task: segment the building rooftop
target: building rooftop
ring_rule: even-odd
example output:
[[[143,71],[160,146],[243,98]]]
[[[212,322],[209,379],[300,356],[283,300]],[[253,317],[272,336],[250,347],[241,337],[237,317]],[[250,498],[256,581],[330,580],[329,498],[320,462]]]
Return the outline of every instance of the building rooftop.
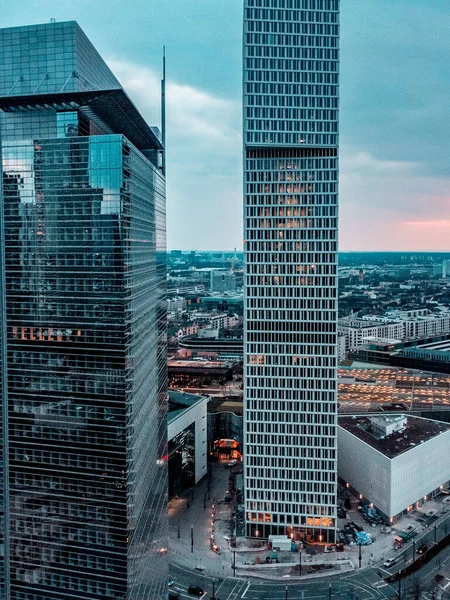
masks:
[[[207,369],[230,368],[230,365],[228,361],[194,360],[188,360],[172,359],[167,361],[168,367],[181,368],[203,369]]]
[[[208,405],[208,413],[213,414],[211,413],[231,412],[238,416],[243,416],[243,403],[242,399],[238,399],[234,400],[229,398],[210,398]]]
[[[354,416],[352,417],[340,417],[338,421],[339,426],[351,433],[387,457],[391,459],[433,438],[450,429],[450,424],[423,418],[406,416],[406,426],[402,429],[385,436],[379,436],[374,430],[372,420],[370,416]],[[383,418],[387,421],[394,418],[390,415]],[[376,418],[378,422],[384,417],[377,415]],[[400,418],[397,414],[396,419]]]
[[[169,402],[168,411],[168,421],[169,423],[177,418],[185,411],[206,400],[206,397],[201,395],[186,393],[176,390],[170,390],[169,388],[168,393]]]

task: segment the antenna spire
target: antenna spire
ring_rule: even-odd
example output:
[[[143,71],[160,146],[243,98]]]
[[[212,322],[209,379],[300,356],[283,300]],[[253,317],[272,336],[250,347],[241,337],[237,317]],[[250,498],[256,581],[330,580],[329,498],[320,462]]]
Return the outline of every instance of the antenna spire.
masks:
[[[166,69],[166,65],[165,44],[163,47],[163,65],[161,85],[161,126],[163,150],[162,157],[162,169],[164,176],[166,173],[166,129],[165,90]]]

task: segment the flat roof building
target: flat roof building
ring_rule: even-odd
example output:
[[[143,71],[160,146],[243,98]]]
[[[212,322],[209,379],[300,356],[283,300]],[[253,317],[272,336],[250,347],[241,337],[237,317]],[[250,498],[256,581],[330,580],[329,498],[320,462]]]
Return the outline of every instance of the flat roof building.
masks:
[[[341,480],[364,498],[375,505],[387,520],[394,520],[436,495],[450,484],[450,462],[442,459],[450,455],[450,424],[433,420],[403,415],[377,415],[339,417],[338,422],[338,474]]]
[[[169,500],[184,489],[192,486],[199,482],[207,473],[208,446],[207,441],[207,411],[208,397],[187,393],[175,390],[169,390],[168,441]]]

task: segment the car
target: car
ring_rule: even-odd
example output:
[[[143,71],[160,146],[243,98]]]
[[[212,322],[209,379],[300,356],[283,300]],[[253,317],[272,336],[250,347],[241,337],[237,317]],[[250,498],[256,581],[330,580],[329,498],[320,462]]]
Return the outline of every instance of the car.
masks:
[[[417,553],[420,554],[421,554],[425,553],[428,549],[429,545],[427,543],[423,543],[417,550]]]
[[[227,463],[227,467],[229,468],[233,467],[237,464],[237,460],[231,460],[231,461]]]
[[[188,593],[191,595],[197,596],[199,597],[203,595],[204,593],[203,589],[201,587],[193,585],[190,585],[188,589]]]
[[[220,555],[221,554],[220,547],[216,546],[218,545],[213,545],[212,548],[213,552],[214,552]]]
[[[180,600],[180,596],[178,594],[174,593],[169,593],[169,599],[167,600]]]
[[[172,587],[174,583],[173,580],[169,579],[168,582],[168,587]]]
[[[389,567],[396,563],[396,557],[391,557],[387,559],[383,564],[384,567]]]

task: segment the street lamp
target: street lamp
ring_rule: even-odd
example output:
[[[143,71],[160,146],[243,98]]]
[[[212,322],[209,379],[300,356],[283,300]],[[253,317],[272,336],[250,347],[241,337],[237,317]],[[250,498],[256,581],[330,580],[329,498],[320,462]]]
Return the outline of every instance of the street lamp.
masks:
[[[286,584],[285,589],[285,600],[288,600],[288,587]]]

